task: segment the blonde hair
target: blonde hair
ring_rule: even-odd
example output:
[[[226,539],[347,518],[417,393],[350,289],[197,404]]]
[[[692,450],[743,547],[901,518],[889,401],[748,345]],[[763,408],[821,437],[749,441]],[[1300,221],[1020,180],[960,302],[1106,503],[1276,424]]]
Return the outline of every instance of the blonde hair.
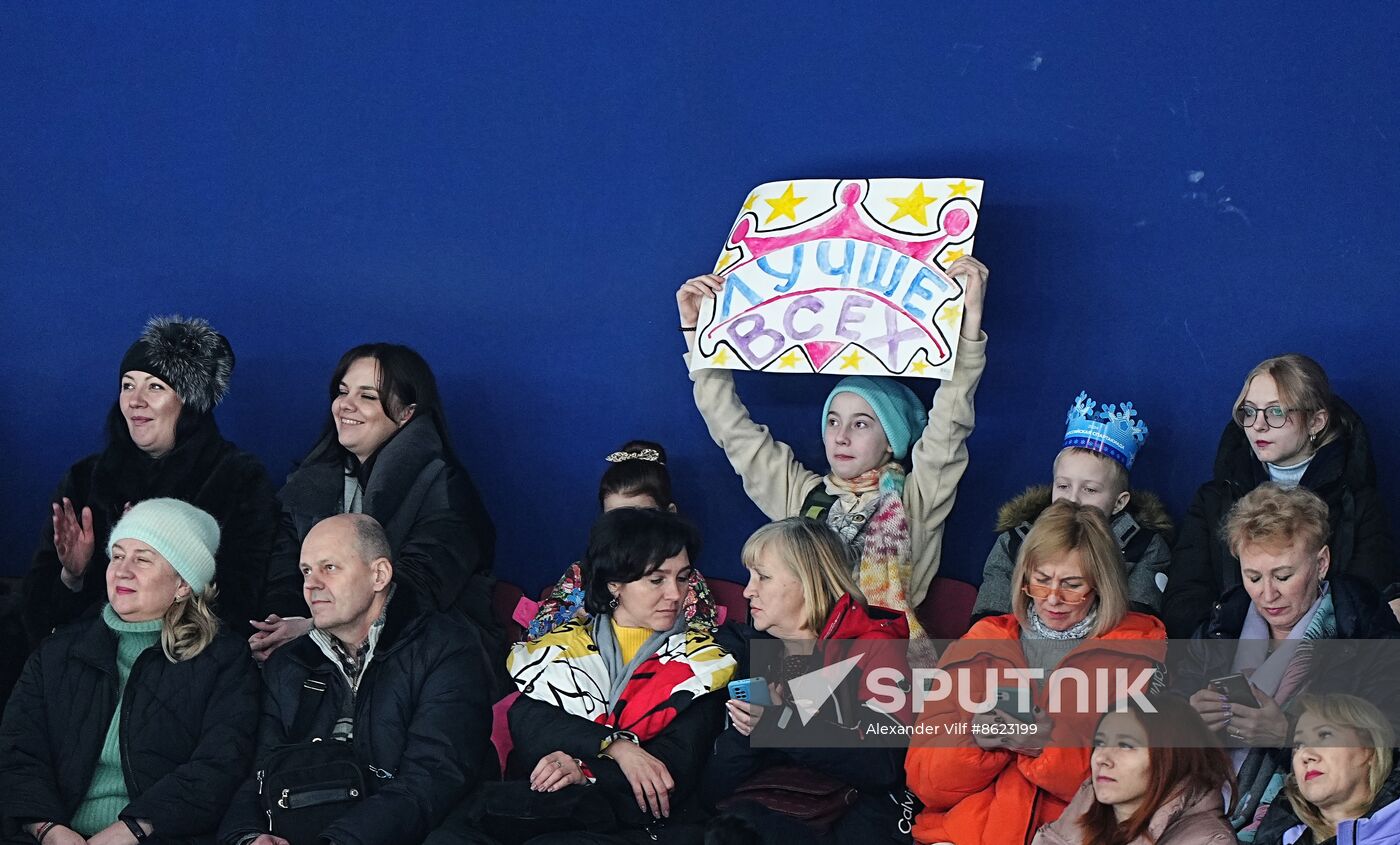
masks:
[[[1012,612],[1023,626],[1028,625],[1030,599],[1024,592],[1034,565],[1078,551],[1086,582],[1097,592],[1098,612],[1096,624],[1088,636],[1099,637],[1118,626],[1129,611],[1124,558],[1104,513],[1095,507],[1062,500],[1049,505],[1035,521],[1019,550],[1012,576]]]
[[[1318,411],[1327,411],[1327,423],[1312,442],[1318,447],[1336,438],[1343,424],[1336,412],[1336,400],[1327,375],[1319,363],[1306,355],[1291,353],[1267,359],[1256,366],[1248,373],[1234,405],[1234,409],[1241,407],[1252,382],[1259,375],[1268,375],[1275,383],[1283,406],[1301,411],[1301,424],[1306,428]]]
[[[849,548],[838,534],[822,522],[802,517],[791,517],[762,526],[747,540],[741,551],[741,558],[745,568],[752,569],[764,554],[772,552],[784,563],[801,585],[804,603],[804,629],[819,634],[836,603],[846,594],[863,606],[867,603],[853,577],[853,558]]]
[[[1345,727],[1358,732],[1366,746],[1373,751],[1367,772],[1367,787],[1372,800],[1377,796],[1390,773],[1394,760],[1392,748],[1395,742],[1395,734],[1387,719],[1376,706],[1361,698],[1344,694],[1312,695],[1300,695],[1300,714],[1311,712],[1334,727]],[[1290,766],[1290,771],[1286,779],[1285,790],[1292,807],[1299,818],[1312,831],[1314,839],[1320,841],[1336,836],[1336,827],[1326,820],[1321,809],[1303,796]]]
[[[219,628],[219,622],[212,609],[212,603],[217,599],[217,587],[212,583],[200,594],[190,593],[185,599],[173,602],[162,617],[161,640],[162,649],[169,662],[176,663],[195,658],[211,644]]]
[[[1289,489],[1282,488],[1272,482],[1265,482],[1246,494],[1230,509],[1225,522],[1225,530],[1231,554],[1238,558],[1242,549],[1248,546],[1260,546],[1273,551],[1289,548],[1301,537],[1307,552],[1319,552],[1326,543],[1330,530],[1328,505],[1316,494],[1300,486]]]
[[[1109,483],[1115,488],[1113,492],[1114,498],[1124,492],[1130,491],[1130,472],[1122,463],[1106,454],[1095,450],[1082,447],[1070,446],[1064,448],[1057,454],[1052,466],[1052,472],[1057,472],[1059,462],[1064,455],[1073,453],[1090,455],[1108,467],[1109,477]]]

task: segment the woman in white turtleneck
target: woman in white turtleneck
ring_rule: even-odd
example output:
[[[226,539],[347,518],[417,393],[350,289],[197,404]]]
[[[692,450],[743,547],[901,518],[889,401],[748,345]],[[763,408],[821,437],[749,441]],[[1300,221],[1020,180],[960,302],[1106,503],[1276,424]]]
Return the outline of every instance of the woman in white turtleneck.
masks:
[[[1390,588],[1400,577],[1395,563],[1388,522],[1376,488],[1375,467],[1366,430],[1358,414],[1333,393],[1326,373],[1316,361],[1302,354],[1289,354],[1264,360],[1247,375],[1216,454],[1214,479],[1199,488],[1173,549],[1163,613],[1170,637],[1188,638],[1205,619],[1216,599],[1240,582],[1239,563],[1229,550],[1219,526],[1234,503],[1266,480],[1285,488],[1302,486],[1318,494],[1329,505],[1333,571],[1358,577],[1392,598]]]

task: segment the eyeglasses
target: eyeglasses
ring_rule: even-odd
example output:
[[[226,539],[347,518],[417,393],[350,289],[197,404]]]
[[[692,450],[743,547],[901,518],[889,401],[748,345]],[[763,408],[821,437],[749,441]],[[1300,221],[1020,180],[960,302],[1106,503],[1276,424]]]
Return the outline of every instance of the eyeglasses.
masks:
[[[1045,585],[1028,584],[1023,587],[1023,592],[1029,597],[1035,600],[1046,600],[1053,594],[1057,594],[1060,602],[1073,605],[1080,604],[1087,600],[1093,592],[1093,588],[1086,585],[1078,588],[1052,587]]]
[[[1269,428],[1282,428],[1287,422],[1290,413],[1297,411],[1306,412],[1311,409],[1299,408],[1287,408],[1277,405],[1270,405],[1262,409],[1256,408],[1250,405],[1241,405],[1235,410],[1234,419],[1237,424],[1244,428],[1249,428],[1254,426],[1257,417],[1261,412]]]

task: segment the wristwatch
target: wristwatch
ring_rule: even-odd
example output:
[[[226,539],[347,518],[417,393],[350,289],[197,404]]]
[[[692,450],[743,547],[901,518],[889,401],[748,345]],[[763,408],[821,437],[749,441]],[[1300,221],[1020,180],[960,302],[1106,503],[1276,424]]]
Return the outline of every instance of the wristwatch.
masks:
[[[136,819],[129,817],[120,817],[120,821],[122,821],[132,833],[138,843],[144,843],[148,838],[148,834]]]
[[[607,757],[606,751],[617,741],[627,741],[639,747],[640,743],[639,737],[634,732],[623,730],[618,730],[605,737],[601,744],[600,751],[598,756]]]

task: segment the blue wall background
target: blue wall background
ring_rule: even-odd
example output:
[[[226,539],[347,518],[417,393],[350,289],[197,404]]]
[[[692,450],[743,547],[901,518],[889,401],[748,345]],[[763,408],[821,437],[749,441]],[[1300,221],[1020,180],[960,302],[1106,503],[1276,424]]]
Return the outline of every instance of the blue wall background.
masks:
[[[232,394],[218,412],[225,434],[260,455],[279,480],[311,443],[325,413],[324,382],[341,350],[384,338],[419,346],[440,374],[457,445],[484,491],[501,534],[498,573],[535,589],[581,551],[605,454],[631,436],[659,438],[671,449],[681,505],[707,533],[706,571],[737,578],[737,547],[761,519],[693,410],[675,325],[674,288],[710,266],[749,187],[767,180],[804,177],[963,175],[987,180],[976,252],[994,271],[986,318],[991,360],[980,390],[971,465],[949,528],[944,573],[977,578],[998,502],[1047,476],[1067,405],[1080,388],[1105,401],[1134,400],[1153,430],[1134,481],[1163,494],[1178,518],[1204,478],[1244,371],[1266,355],[1297,349],[1318,357],[1375,430],[1384,492],[1394,495],[1400,452],[1386,435],[1400,411],[1391,338],[1400,300],[1400,131],[1397,14],[1388,2],[1352,2],[1319,14],[1315,3],[1038,4],[977,2],[748,4],[484,4],[7,4],[0,35],[0,287],[6,463],[0,501],[5,573],[21,574],[46,522],[46,498],[69,463],[98,448],[120,356],[150,313],[202,314],[230,337],[239,357]],[[831,379],[746,376],[739,385],[753,412],[815,465],[822,461],[816,416]],[[538,309],[527,320],[511,315],[518,300]]]

